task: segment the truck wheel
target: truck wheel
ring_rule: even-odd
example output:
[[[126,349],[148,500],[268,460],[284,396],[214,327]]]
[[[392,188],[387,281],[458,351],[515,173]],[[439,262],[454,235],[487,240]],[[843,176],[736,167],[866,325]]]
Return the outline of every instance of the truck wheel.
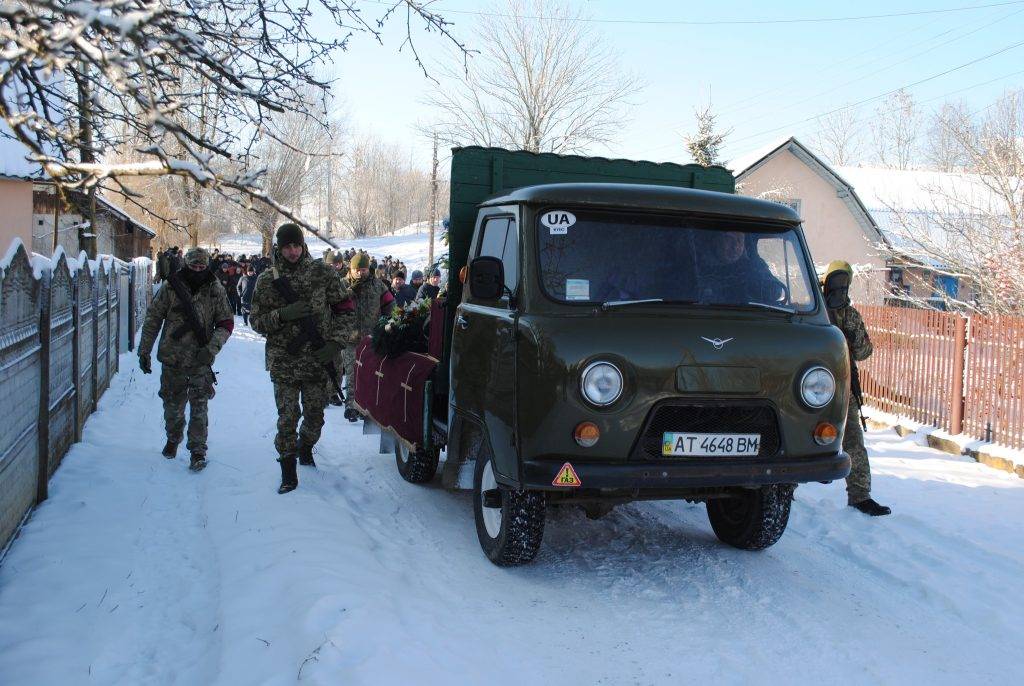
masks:
[[[495,478],[491,457],[481,456],[477,459],[474,474],[474,513],[479,542],[487,557],[497,566],[515,566],[531,562],[535,557],[542,542],[545,517],[545,497],[544,492],[501,489]]]
[[[426,483],[432,480],[437,470],[439,456],[437,451],[428,451],[421,448],[412,453],[401,441],[395,440],[395,448],[396,464],[399,472],[403,479],[410,483],[419,484]]]
[[[738,497],[718,498],[707,501],[707,511],[712,528],[719,539],[735,547],[746,550],[759,550],[767,548],[776,543],[782,536],[787,526],[794,487],[792,484],[774,484],[751,490],[746,490]]]

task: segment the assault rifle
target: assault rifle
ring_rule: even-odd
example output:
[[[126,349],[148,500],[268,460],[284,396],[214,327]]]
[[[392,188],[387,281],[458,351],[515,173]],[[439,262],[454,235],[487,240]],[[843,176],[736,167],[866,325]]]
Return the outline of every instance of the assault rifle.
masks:
[[[179,307],[175,310],[183,315],[186,322],[171,334],[175,340],[180,340],[190,329],[198,344],[204,346],[208,345],[210,341],[210,332],[202,324],[194,308],[191,295],[188,288],[182,281],[177,272],[173,272],[167,279],[179,301]]]
[[[314,350],[318,350],[325,345],[325,341],[320,333],[313,316],[306,316],[299,319],[300,333],[286,345],[287,352],[293,356],[298,354],[305,343],[309,342]],[[300,298],[284,275],[279,275],[275,267],[272,285],[281,297],[289,304],[297,302]],[[344,394],[340,384],[337,370],[333,361],[328,361],[324,366],[332,383],[340,398],[344,399]]]

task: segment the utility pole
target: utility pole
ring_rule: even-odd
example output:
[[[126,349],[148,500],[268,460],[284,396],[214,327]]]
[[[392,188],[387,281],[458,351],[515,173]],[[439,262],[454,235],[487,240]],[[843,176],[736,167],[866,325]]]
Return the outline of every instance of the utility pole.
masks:
[[[434,264],[434,253],[435,231],[437,212],[437,200],[438,186],[437,177],[439,161],[438,160],[438,137],[436,129],[433,134],[433,155],[431,181],[431,196],[429,226],[429,231],[428,268]]]

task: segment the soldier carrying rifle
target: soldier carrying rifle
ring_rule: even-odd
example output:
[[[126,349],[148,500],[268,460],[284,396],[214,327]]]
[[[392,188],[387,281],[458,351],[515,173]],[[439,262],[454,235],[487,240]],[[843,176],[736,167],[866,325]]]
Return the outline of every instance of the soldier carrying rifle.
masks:
[[[330,378],[334,389],[339,390],[335,360],[345,344],[354,309],[349,292],[335,270],[320,260],[314,260],[310,255],[299,226],[287,222],[277,229],[273,268],[262,273],[256,283],[250,319],[254,329],[266,336],[266,365],[273,383],[278,419],[275,442],[282,475],[279,493],[288,493],[298,486],[296,463],[315,467],[312,449],[319,439],[324,422],[324,410],[330,395],[327,382]]]
[[[890,514],[891,509],[878,503],[871,498],[871,476],[868,455],[865,447],[861,411],[862,395],[856,363],[866,359],[873,353],[872,345],[862,318],[849,299],[849,289],[852,282],[853,271],[851,265],[845,261],[835,260],[828,265],[823,282],[823,291],[830,321],[842,331],[847,341],[851,367],[851,395],[842,448],[851,456],[851,471],[846,481],[849,506],[871,516],[882,516]]]
[[[183,268],[169,274],[147,310],[138,351],[140,368],[146,374],[151,373],[151,352],[158,333],[163,328],[157,356],[162,366],[159,393],[163,403],[167,441],[161,453],[170,460],[174,458],[185,428],[185,404],[190,406],[187,447],[191,454],[190,470],[198,472],[206,466],[208,422],[208,400],[213,396],[215,379],[211,364],[233,331],[233,312],[223,287],[209,269],[210,255],[206,250],[196,247],[186,252]]]

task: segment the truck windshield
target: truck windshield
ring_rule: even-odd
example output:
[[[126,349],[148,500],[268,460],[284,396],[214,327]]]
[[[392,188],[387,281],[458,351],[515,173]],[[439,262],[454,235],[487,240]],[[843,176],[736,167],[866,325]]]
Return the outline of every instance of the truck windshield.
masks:
[[[630,304],[634,301],[654,301],[797,312],[806,312],[814,308],[813,284],[796,231],[783,227],[760,226],[743,221],[641,216],[616,213],[576,213],[573,225],[553,227],[538,218],[541,283],[548,296],[558,301],[578,303]]]

